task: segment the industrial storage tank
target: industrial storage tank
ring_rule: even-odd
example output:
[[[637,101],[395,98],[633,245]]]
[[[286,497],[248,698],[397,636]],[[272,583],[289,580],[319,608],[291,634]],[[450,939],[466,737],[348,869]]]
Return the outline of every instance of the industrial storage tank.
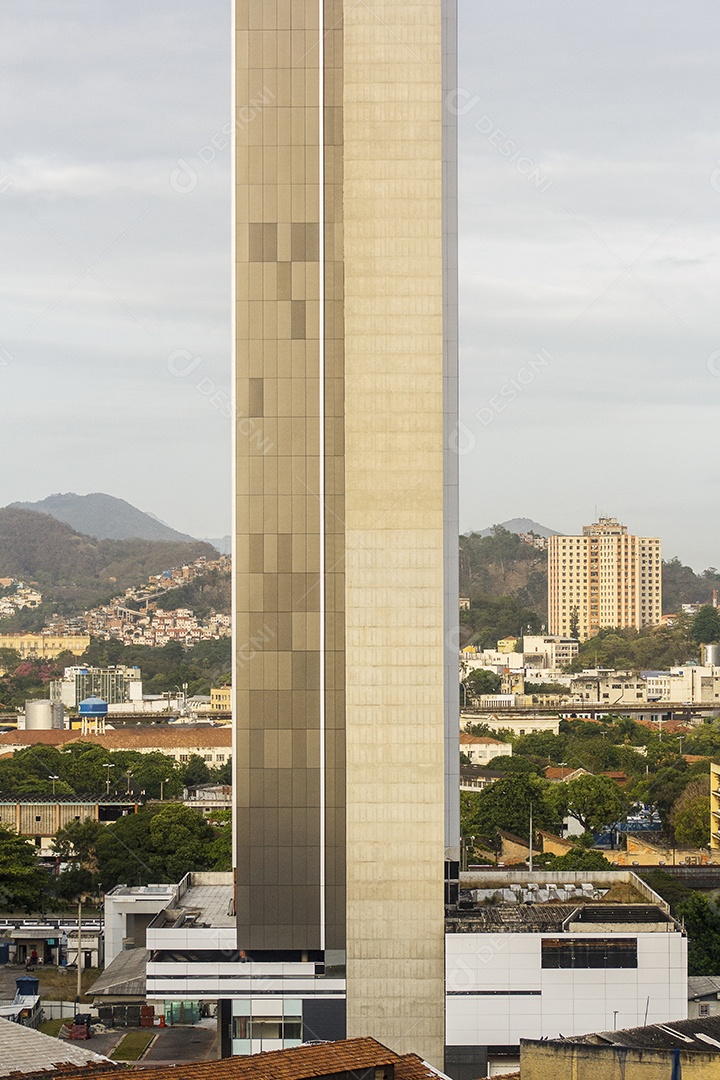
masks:
[[[703,645],[703,664],[706,666],[720,666],[720,644]]]
[[[25,728],[28,730],[48,730],[53,728],[53,718],[52,703],[48,700],[33,700],[25,702]]]
[[[104,719],[108,713],[108,705],[106,701],[96,696],[91,696],[79,702],[78,713],[80,717],[91,719]]]
[[[64,729],[64,708],[61,702],[52,701],[45,699],[26,701],[25,706],[25,730],[34,730]]]

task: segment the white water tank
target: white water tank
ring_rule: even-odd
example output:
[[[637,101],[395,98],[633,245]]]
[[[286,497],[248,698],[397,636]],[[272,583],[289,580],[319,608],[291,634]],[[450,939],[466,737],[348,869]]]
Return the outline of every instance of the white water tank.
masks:
[[[716,644],[707,644],[703,646],[703,662],[705,666],[720,666],[720,644],[714,643]]]
[[[64,709],[62,703],[45,699],[26,701],[25,706],[25,730],[39,730],[62,729],[64,725]]]
[[[25,702],[25,726],[26,730],[39,730],[52,729],[53,725],[53,716],[52,705],[49,700],[33,700]]]

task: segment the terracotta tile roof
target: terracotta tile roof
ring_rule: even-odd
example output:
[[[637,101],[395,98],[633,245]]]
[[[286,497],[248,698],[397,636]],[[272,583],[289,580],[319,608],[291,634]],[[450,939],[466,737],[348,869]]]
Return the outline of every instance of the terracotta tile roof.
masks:
[[[627,784],[628,778],[626,773],[622,771],[604,771],[599,775],[603,775],[613,780],[620,786]]]
[[[476,736],[464,731],[460,733],[460,744],[485,744],[502,745],[501,741],[490,737],[482,736]]]
[[[547,780],[566,780],[571,777],[574,778],[583,775],[589,775],[588,771],[581,767],[577,768],[551,766],[547,766],[543,772]]]
[[[53,729],[46,730],[22,730],[6,732],[0,735],[0,747],[8,747],[34,745],[38,744],[54,746],[63,745],[77,738],[78,732]]]
[[[94,744],[107,749],[132,749],[136,747],[178,748],[207,747],[231,748],[232,742],[232,730],[230,726],[216,727],[187,725],[182,727],[174,725],[170,727],[152,726],[106,731],[104,735],[81,735],[75,731],[76,741]]]
[[[217,727],[188,725],[178,726],[143,725],[139,727],[109,730],[102,735],[87,734],[83,736],[79,730],[25,730],[8,732],[0,735],[0,748],[33,745],[63,746],[68,744],[82,742],[96,745],[109,750],[153,747],[158,749],[173,748],[213,747],[230,748],[232,744],[232,726]]]
[[[414,1054],[408,1054],[402,1056],[399,1061],[395,1063],[394,1073],[395,1075],[395,1080],[438,1080],[439,1077],[444,1077],[444,1074],[440,1073],[426,1062]]]
[[[291,1049],[265,1052],[249,1056],[193,1063],[181,1063],[182,1080],[313,1080],[320,1077],[327,1078],[336,1074],[393,1064],[396,1080],[437,1080],[444,1076],[414,1054],[398,1055],[374,1039],[366,1037],[303,1046]],[[173,1065],[144,1068],[140,1074],[143,1080],[178,1080],[178,1066]],[[64,1080],[89,1080],[95,1073],[63,1073]]]

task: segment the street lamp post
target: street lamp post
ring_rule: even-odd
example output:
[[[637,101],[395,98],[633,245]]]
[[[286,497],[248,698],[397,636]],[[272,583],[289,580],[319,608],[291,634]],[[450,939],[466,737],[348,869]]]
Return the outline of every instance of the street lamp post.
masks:
[[[165,779],[161,779],[160,784],[161,792],[160,797],[162,802],[164,799],[164,784],[168,782],[170,778],[163,778]]]
[[[109,796],[110,790],[110,779],[109,770],[115,766],[111,763],[104,763],[103,766],[107,771],[106,774],[106,795]]]
[[[132,772],[129,768],[126,773],[127,777],[127,786],[126,793],[129,794],[131,793],[131,784]]]
[[[52,781],[52,791],[53,797],[55,797],[56,791],[56,782],[60,779],[59,776],[50,774],[48,778]]]

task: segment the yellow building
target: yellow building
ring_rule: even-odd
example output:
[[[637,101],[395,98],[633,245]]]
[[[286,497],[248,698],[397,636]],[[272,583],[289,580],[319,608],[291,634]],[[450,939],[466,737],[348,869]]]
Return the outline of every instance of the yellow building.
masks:
[[[720,849],[720,765],[711,762],[710,783],[711,813],[710,838],[710,847],[713,849]]]
[[[509,636],[497,641],[497,651],[500,653],[507,654],[515,652],[518,638],[511,636]]]
[[[584,527],[582,536],[553,536],[549,538],[548,555],[549,628],[550,635],[576,636],[583,641],[593,636],[602,628],[639,628],[660,625],[662,609],[662,564],[660,539],[634,536],[614,518],[601,517],[597,523]]]
[[[682,1020],[671,1024],[637,1029],[630,1036],[641,1040],[646,1031],[648,1040],[624,1046],[621,1033],[610,1032],[573,1042],[561,1039],[540,1042],[528,1040],[521,1044],[519,1077],[523,1080],[671,1080],[676,1077],[686,1080],[715,1080],[720,1070],[720,1056],[717,1049],[717,1030],[712,1028],[715,1038],[703,1027],[698,1035],[697,1021]],[[650,1042],[653,1037],[658,1045],[653,1047]]]
[[[230,712],[232,707],[232,686],[222,686],[224,687],[211,688],[210,692],[211,704],[211,710],[219,712]]]
[[[64,651],[68,651],[77,656],[82,655],[90,645],[90,636],[86,634],[70,634],[66,635],[58,634],[9,633],[0,635],[0,648],[8,648],[17,651],[22,659],[54,659]]]

